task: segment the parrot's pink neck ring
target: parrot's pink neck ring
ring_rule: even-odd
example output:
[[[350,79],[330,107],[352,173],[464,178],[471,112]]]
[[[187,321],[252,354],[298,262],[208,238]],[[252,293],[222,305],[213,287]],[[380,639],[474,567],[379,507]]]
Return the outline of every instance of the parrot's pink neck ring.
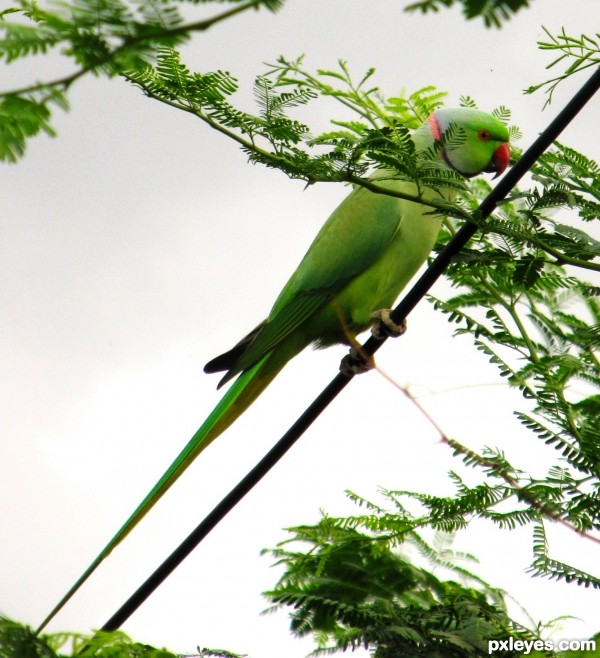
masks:
[[[435,140],[441,141],[442,137],[440,127],[435,114],[431,114],[427,120],[432,135]]]
[[[427,122],[429,126],[431,134],[436,141],[441,142],[443,138],[439,123],[434,113],[428,117]],[[445,149],[441,148],[440,154],[445,163],[451,168],[454,168],[454,166],[449,160],[446,153]]]

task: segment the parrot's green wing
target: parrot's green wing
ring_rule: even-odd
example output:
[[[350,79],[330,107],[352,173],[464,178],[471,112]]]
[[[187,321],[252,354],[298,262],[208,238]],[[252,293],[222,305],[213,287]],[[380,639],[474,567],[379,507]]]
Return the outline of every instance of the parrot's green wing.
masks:
[[[324,225],[296,270],[278,297],[265,323],[260,326],[244,351],[219,384],[224,384],[240,372],[252,366],[303,324],[348,284],[377,261],[389,245],[401,222],[398,199],[384,195],[376,195],[361,188],[353,191],[338,207]]]

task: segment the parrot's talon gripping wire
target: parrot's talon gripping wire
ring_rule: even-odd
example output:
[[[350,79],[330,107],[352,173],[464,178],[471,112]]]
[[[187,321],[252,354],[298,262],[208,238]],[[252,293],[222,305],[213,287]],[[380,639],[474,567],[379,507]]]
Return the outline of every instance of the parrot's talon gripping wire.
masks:
[[[371,331],[372,336],[377,340],[384,340],[388,338],[394,338],[402,336],[407,331],[407,324],[406,319],[403,319],[398,323],[391,318],[392,309],[380,309],[372,314],[371,316],[374,321]]]
[[[366,354],[360,349],[360,345],[358,348],[353,346],[347,355],[341,360],[339,369],[341,374],[351,379],[353,376],[367,372],[374,368],[374,362],[373,357]]]

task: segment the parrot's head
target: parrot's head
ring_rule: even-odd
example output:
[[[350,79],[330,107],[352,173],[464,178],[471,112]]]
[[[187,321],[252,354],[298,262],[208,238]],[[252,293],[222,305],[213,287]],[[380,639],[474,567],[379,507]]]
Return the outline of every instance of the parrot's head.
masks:
[[[495,173],[495,178],[503,173],[508,165],[510,156],[509,135],[507,127],[495,117],[485,112],[470,108],[460,108],[456,109],[439,109],[430,116],[427,122],[431,135],[435,140],[441,141],[444,135],[449,135],[453,128],[457,130],[457,139],[448,139],[441,153],[446,164],[465,177],[472,177],[484,172]]]

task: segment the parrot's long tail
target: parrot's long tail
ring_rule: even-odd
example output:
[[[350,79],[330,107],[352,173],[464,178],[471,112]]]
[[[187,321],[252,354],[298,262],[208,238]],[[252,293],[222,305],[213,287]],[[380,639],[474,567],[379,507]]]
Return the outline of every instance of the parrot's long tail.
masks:
[[[125,538],[183,473],[196,457],[214,440],[222,433],[252,404],[279,372],[291,357],[281,349],[277,349],[267,355],[248,370],[242,372],[236,380],[160,479],[91,564],[49,614],[36,631],[38,634],[73,596],[117,545],[122,542]]]

